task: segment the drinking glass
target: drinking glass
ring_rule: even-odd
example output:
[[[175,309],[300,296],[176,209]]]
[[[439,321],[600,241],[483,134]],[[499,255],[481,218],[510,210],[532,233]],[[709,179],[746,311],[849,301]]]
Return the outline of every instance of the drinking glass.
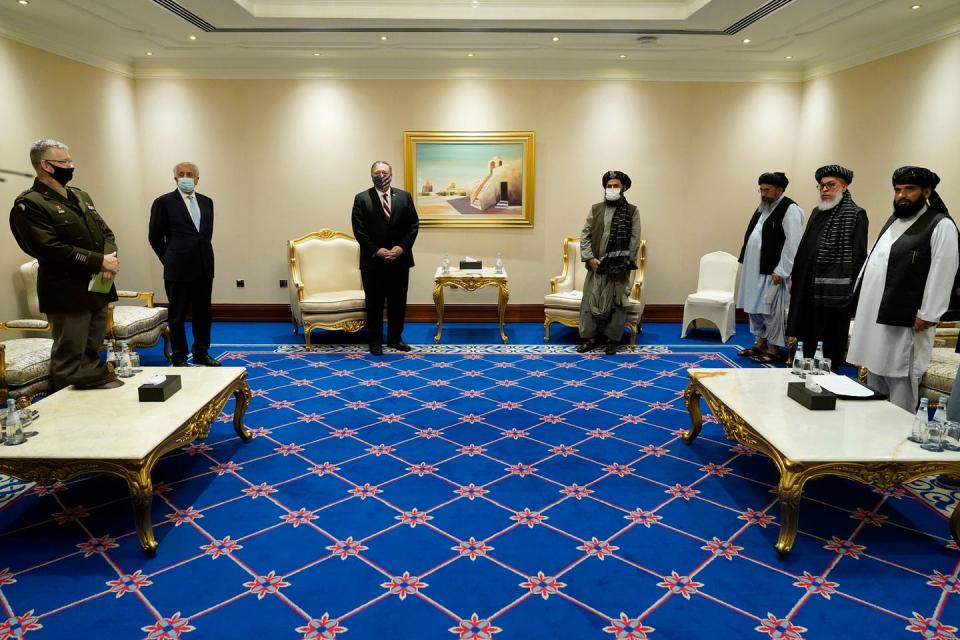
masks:
[[[803,363],[803,367],[800,375],[802,379],[806,379],[807,376],[814,375],[817,373],[814,367],[814,362],[813,358],[804,358]]]
[[[923,444],[921,445],[923,449],[934,452],[943,452],[942,440],[944,423],[933,421],[929,421],[926,427]]]
[[[822,358],[820,362],[820,373],[823,375],[828,375],[832,373],[832,362],[830,358]]]
[[[942,443],[943,449],[950,451],[960,451],[960,423],[952,421],[947,421],[943,428]]]

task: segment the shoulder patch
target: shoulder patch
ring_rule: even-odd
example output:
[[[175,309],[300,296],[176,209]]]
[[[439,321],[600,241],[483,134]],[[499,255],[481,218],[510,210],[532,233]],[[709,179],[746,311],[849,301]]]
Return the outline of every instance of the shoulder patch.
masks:
[[[26,211],[26,207],[24,203],[20,202],[19,204],[18,202],[18,207],[19,207],[21,211]]]

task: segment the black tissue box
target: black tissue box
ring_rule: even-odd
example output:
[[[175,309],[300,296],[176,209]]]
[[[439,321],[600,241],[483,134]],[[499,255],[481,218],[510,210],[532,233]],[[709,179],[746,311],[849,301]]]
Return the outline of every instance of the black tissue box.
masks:
[[[178,375],[166,375],[165,382],[158,384],[143,384],[138,388],[139,402],[162,402],[168,399],[181,389],[181,377]]]
[[[461,260],[459,264],[461,270],[478,270],[482,269],[482,261],[469,261]]]
[[[837,397],[833,392],[823,390],[818,393],[807,389],[804,382],[792,382],[788,384],[787,396],[810,410],[835,410]]]

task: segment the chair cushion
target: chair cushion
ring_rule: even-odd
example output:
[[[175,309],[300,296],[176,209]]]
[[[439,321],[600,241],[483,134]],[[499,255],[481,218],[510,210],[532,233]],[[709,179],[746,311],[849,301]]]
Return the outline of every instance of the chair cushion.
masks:
[[[576,290],[572,290],[567,292],[557,293],[547,295],[544,299],[544,303],[545,307],[558,307],[572,309],[579,309],[582,298],[582,291]]]
[[[304,296],[304,300],[300,302],[300,307],[303,313],[310,314],[327,313],[360,310],[365,309],[365,296],[363,290],[342,290],[340,291],[319,292]]]
[[[921,386],[937,391],[944,395],[950,395],[960,362],[960,353],[955,353],[952,348],[935,348],[932,353],[930,364],[921,380]]]
[[[124,339],[131,338],[160,326],[168,320],[168,309],[160,307],[147,307],[127,305],[116,305],[113,310],[113,334],[116,339]]]
[[[32,319],[18,319],[7,321],[5,324],[7,328],[14,329],[32,329],[49,330],[49,324],[46,320]]]
[[[5,382],[8,387],[19,387],[49,377],[50,359],[53,340],[46,338],[24,338],[4,341],[4,359],[6,366]]]
[[[729,291],[711,290],[702,290],[687,296],[687,301],[690,302],[710,304],[727,304],[733,301],[733,296]]]

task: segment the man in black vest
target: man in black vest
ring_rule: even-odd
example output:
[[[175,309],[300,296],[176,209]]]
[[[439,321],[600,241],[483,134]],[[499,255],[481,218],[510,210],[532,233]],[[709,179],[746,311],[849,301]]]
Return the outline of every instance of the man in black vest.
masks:
[[[741,265],[740,282],[737,305],[749,315],[751,333],[756,339],[752,347],[739,351],[740,356],[750,356],[755,362],[766,363],[781,361],[779,348],[785,347],[784,314],[788,304],[787,280],[793,268],[793,263],[803,228],[803,210],[784,193],[789,181],[783,172],[769,172],[761,175],[758,180],[761,201],[750,220],[739,256]]]
[[[929,364],[933,346],[935,325],[948,308],[960,260],[958,253],[958,229],[935,190],[940,178],[930,170],[920,167],[905,166],[893,173],[894,213],[886,223],[863,268],[858,283],[859,296],[848,358],[851,363],[868,368],[868,385],[888,395],[891,402],[912,413],[917,406],[919,381]]]

